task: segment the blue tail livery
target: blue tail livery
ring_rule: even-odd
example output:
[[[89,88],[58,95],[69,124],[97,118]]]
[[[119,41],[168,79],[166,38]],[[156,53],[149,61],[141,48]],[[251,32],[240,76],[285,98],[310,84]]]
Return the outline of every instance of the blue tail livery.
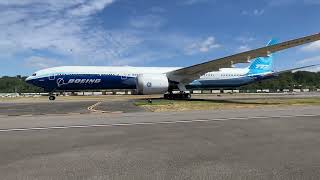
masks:
[[[249,73],[247,73],[251,75],[256,74],[261,74],[271,72],[273,71],[273,54],[270,54],[266,57],[259,57],[254,60],[249,67]],[[276,45],[278,41],[276,39],[271,39],[267,45],[268,46]]]

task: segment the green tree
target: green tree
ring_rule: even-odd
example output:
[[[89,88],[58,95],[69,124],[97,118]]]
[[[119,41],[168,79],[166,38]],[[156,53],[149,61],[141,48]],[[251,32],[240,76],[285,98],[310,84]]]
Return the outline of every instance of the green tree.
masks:
[[[0,79],[0,93],[25,93],[29,92],[32,93],[36,93],[43,92],[43,89],[36,87],[25,82],[26,77],[18,76],[14,77],[4,76],[1,78]]]

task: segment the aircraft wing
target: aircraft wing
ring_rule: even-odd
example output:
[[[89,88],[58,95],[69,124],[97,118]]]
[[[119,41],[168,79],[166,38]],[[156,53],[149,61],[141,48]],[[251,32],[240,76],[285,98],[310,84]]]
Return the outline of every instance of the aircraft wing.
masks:
[[[184,84],[185,83],[189,83],[203,75],[209,72],[215,71],[219,71],[219,69],[224,68],[232,67],[233,64],[242,63],[249,63],[251,59],[259,57],[265,57],[272,53],[287,49],[320,40],[320,33],[312,35],[292,40],[269,46],[256,49],[225,57],[209,61],[204,63],[198,64],[188,67],[183,68],[166,73],[168,78],[172,81],[177,82]]]
[[[314,64],[316,65],[311,65],[300,67],[295,68],[286,70],[280,71],[274,73],[275,75],[279,75],[283,73],[295,71],[302,69],[304,69],[312,67],[319,66],[320,64]]]

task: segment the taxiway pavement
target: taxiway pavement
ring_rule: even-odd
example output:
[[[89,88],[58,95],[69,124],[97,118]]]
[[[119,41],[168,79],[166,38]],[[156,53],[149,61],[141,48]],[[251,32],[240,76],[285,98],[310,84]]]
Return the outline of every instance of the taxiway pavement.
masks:
[[[67,115],[0,117],[0,173],[1,179],[142,179],[320,179],[320,106],[293,106],[291,107],[276,107],[211,111],[164,113],[150,113],[146,112],[119,114],[87,114]]]
[[[38,115],[59,114],[64,114],[77,113],[81,114],[85,113],[89,113],[91,111],[88,111],[88,106],[92,105],[93,104],[97,102],[95,101],[80,101],[78,102],[39,102],[33,103],[35,102],[25,103],[0,103],[0,116],[11,116],[32,115]]]

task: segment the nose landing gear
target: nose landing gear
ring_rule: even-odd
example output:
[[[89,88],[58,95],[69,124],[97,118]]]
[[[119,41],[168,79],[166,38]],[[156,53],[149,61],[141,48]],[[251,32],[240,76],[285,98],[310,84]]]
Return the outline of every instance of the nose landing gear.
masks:
[[[54,95],[50,95],[49,98],[50,101],[54,101],[56,98]]]

